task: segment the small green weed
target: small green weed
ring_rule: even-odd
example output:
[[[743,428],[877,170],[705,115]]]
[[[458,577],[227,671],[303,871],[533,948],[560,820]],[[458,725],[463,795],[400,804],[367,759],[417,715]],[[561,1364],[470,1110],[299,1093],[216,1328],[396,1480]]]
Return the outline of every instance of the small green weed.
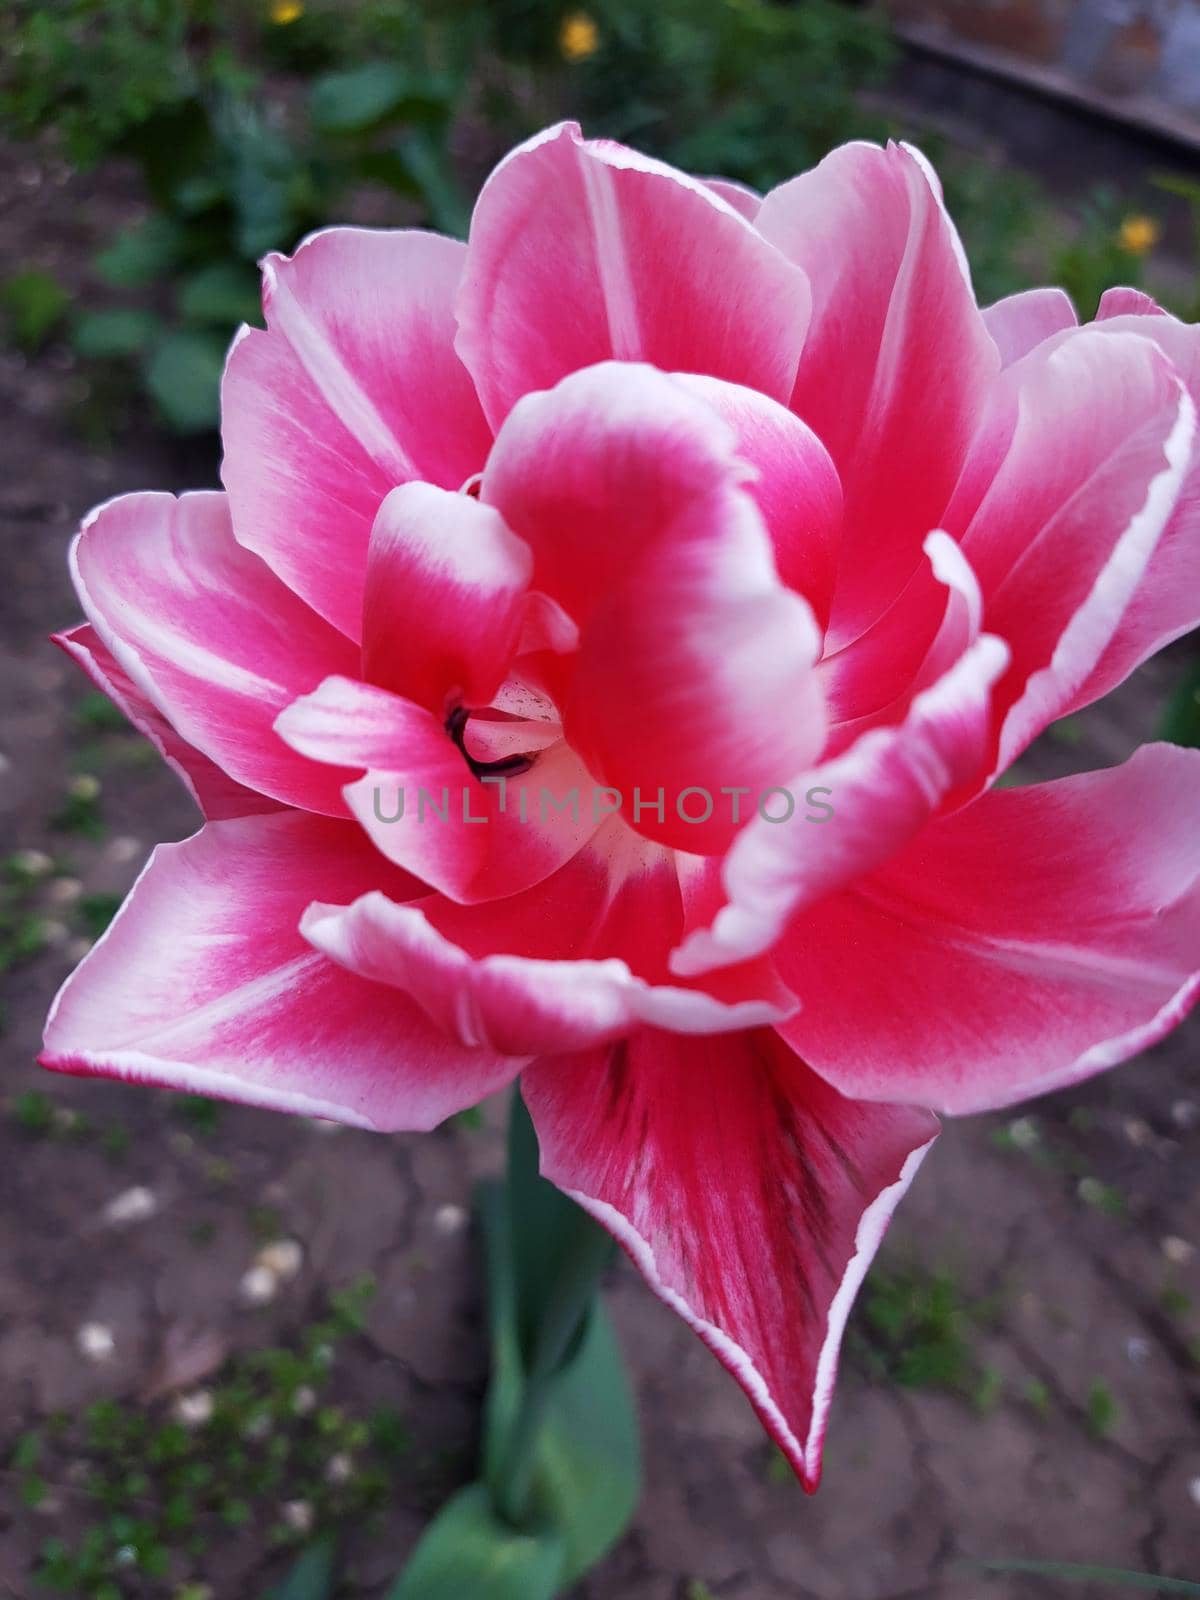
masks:
[[[975,1397],[978,1403],[989,1400],[994,1383],[979,1369],[971,1348],[971,1328],[987,1318],[990,1308],[983,1304],[968,1304],[951,1274],[914,1265],[877,1271],[870,1277],[851,1328],[850,1348],[876,1376],[885,1376],[905,1387],[939,1387]]]
[[[203,1582],[205,1551],[228,1530],[260,1525],[266,1542],[283,1545],[307,1540],[313,1530],[360,1518],[385,1503],[393,1475],[409,1444],[403,1419],[387,1409],[361,1417],[327,1399],[340,1345],[360,1327],[374,1284],[366,1280],[334,1297],[328,1317],[307,1329],[297,1348],[265,1348],[232,1360],[210,1389],[184,1403],[143,1410],[112,1399],[95,1402],[78,1419],[56,1418],[19,1439],[8,1462],[26,1506],[44,1506],[72,1463],[83,1463],[82,1491],[92,1511],[86,1527],[70,1540],[57,1530],[43,1542],[34,1577],[42,1588],[81,1600],[165,1600],[184,1584]],[[77,1525],[78,1495],[73,1495],[72,1527]]]

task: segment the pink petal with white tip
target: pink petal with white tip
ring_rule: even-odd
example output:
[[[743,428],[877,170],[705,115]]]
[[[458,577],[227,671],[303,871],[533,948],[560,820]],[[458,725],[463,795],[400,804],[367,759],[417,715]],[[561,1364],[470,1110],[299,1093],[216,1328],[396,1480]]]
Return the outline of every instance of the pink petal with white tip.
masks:
[[[915,698],[902,724],[871,728],[842,754],[793,779],[789,786],[794,808],[779,822],[758,814],[741,832],[724,860],[722,880],[726,902],[707,926],[695,927],[670,959],[675,973],[694,975],[760,955],[774,946],[798,914],[856,877],[873,870],[898,851],[977,776],[991,744],[991,688],[1005,668],[1008,653],[1001,641],[983,634],[942,678]]]
[[[379,507],[392,487],[416,479],[455,489],[482,466],[491,439],[470,379],[454,352],[454,298],[466,253],[462,243],[415,230],[329,229],[313,235],[289,259],[273,254],[264,261],[265,331],[244,329],[230,352],[222,386],[223,481],[230,494],[239,541],[258,553],[291,588],[352,639],[359,638],[369,535]]]
[[[499,512],[469,496],[414,482],[390,492],[374,523],[368,557],[363,629],[363,674],[367,679],[443,714],[450,705],[488,706],[505,679],[522,629],[532,559],[528,548],[507,529]]]
[[[937,821],[882,870],[810,909],[791,929],[777,952],[784,978],[801,994],[805,1007],[782,1028],[797,1051],[842,1092],[860,1098],[915,1101],[956,1114],[998,1108],[1082,1079],[1142,1051],[1179,1023],[1200,995],[1200,751],[1151,744],[1121,767],[1024,788],[993,790],[954,815]]]
[[[837,149],[812,170],[769,192],[756,219],[756,227],[804,269],[813,287],[813,316],[791,403],[831,452],[845,495],[844,539],[831,628],[835,649],[851,641],[879,618],[919,565],[922,540],[939,525],[975,428],[978,411],[1000,366],[999,355],[976,306],[960,244],[927,163],[908,148],[853,143]]]
[[[626,1033],[645,1023],[683,1033],[727,1032],[781,1021],[795,1006],[766,969],[737,974],[719,995],[663,980],[664,930],[681,926],[680,892],[670,853],[637,838],[616,818],[609,820],[591,843],[552,877],[524,893],[484,905],[460,906],[439,897],[398,905],[377,891],[347,906],[314,905],[306,912],[302,930],[313,945],[351,970],[407,991],[438,1024],[465,1044],[508,1054],[540,1054],[579,1050]]]
[[[522,399],[503,426],[485,473],[482,494],[534,551],[534,584],[561,604],[580,627],[579,651],[568,659],[564,723],[568,739],[597,781],[651,802],[642,814],[643,831],[659,841],[699,853],[724,848],[734,830],[717,793],[726,786],[754,789],[781,783],[819,750],[826,726],[815,672],[820,637],[810,606],[780,580],[767,527],[749,489],[753,468],[738,455],[735,433],[698,387],[642,366],[605,363],[566,378],[554,390]],[[784,428],[770,439],[798,449],[800,461],[828,488],[823,452],[809,448],[809,434]],[[691,788],[713,796],[712,816],[694,823],[680,812],[680,797]]]
[[[143,697],[153,704],[179,735],[238,782],[278,801],[330,815],[347,814],[339,789],[347,777],[299,758],[275,735],[272,725],[280,710],[331,673],[357,671],[358,650],[284,586],[263,562],[234,539],[225,495],[203,491],[176,497],[153,493],[127,495],[106,503],[90,516],[72,549],[72,569],[78,596],[100,639]]]
[[[1047,723],[1064,713],[1119,631],[1174,510],[1191,459],[1196,412],[1172,365],[1148,339],[1090,328],[1054,338],[1007,371],[980,429],[943,525],[959,540],[984,592],[985,626],[1010,642],[1012,662],[996,697],[1002,725],[993,771],[1003,770]]]
[[[508,1082],[522,1063],[463,1047],[438,1030],[415,1003],[396,989],[370,983],[317,953],[298,931],[308,901],[361,892],[384,883],[398,899],[420,887],[383,861],[354,824],[283,812],[209,824],[191,840],[158,847],[111,927],[60,991],[47,1024],[42,1064],[61,1072],[122,1078],[385,1130],[430,1128]]]
[[[1173,511],[1117,628],[1098,663],[1064,709],[1064,715],[1098,699],[1124,680],[1135,667],[1177,638],[1200,626],[1200,440],[1194,440],[1189,464]],[[1111,291],[1103,298],[1095,329],[1108,333],[1136,335],[1151,340],[1170,361],[1196,407],[1200,409],[1200,327],[1183,323],[1154,306],[1139,315],[1123,310],[1134,299],[1145,299],[1134,291]]]
[[[602,821],[593,808],[592,784],[578,759],[563,741],[533,746],[530,767],[518,773],[476,776],[440,721],[422,707],[371,685],[334,677],[287,709],[276,723],[282,738],[312,759],[367,770],[344,790],[347,805],[383,855],[451,898],[468,903],[516,893],[549,876],[585,843]]]
[[[1078,320],[1071,298],[1059,287],[1032,288],[1009,296],[984,309],[983,319],[1000,352],[1003,364],[1007,367],[1027,354],[1052,335],[1077,326]]]
[[[155,705],[140,691],[100,640],[93,627],[85,623],[52,638],[82,669],[94,685],[116,704],[132,725],[149,740],[178,775],[208,821],[278,810],[281,803],[235,782],[204,754],[181,738]]]
[[[522,1090],[539,1136],[542,1172],[608,1228],[633,1258],[655,1293],[687,1322],[735,1378],[808,1490],[816,1489],[842,1334],[854,1299],[894,1210],[938,1132],[935,1117],[901,1106],[870,1106],[845,1100],[813,1073],[769,1029],[695,1040],[645,1030],[624,1041],[577,1056],[538,1062],[523,1073]]]
[[[609,359],[650,362],[661,369],[700,372],[746,384],[785,402],[791,391],[810,308],[805,275],[759,235],[743,216],[710,186],[618,144],[583,140],[576,124],[566,122],[536,135],[503,160],[483,187],[472,218],[467,262],[458,303],[458,350],[475,380],[487,417],[497,429],[522,394],[550,387],[570,372]]]
[[[746,485],[768,528],[780,580],[805,597],[822,628],[828,620],[840,551],[844,499],[838,475],[824,445],[798,416],[756,390],[701,376],[678,374],[677,380],[708,403],[734,431],[737,457],[754,470]]]

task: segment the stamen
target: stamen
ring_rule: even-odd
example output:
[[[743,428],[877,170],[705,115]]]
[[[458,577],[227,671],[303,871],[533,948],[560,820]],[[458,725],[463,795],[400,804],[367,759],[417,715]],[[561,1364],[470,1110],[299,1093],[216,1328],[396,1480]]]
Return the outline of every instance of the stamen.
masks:
[[[460,706],[450,712],[445,724],[446,730],[464,758],[473,775],[479,780],[484,776],[517,776],[529,771],[534,763],[534,754],[518,754],[489,762],[477,760],[466,750],[465,735],[471,713],[467,708]]]

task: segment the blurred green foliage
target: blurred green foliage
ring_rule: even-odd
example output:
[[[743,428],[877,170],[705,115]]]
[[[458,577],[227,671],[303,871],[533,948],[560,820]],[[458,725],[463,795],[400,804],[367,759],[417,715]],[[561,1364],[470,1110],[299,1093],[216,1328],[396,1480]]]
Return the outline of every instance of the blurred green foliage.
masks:
[[[224,4],[216,0],[15,0],[0,19],[0,122],[19,137],[53,131],[65,156],[80,169],[114,156],[137,163],[152,210],[145,221],[117,235],[93,262],[101,292],[68,320],[80,356],[135,371],[166,422],[181,432],[203,431],[216,424],[218,378],[231,331],[258,314],[257,258],[271,249],[290,249],[307,230],[343,218],[350,194],[379,184],[408,202],[396,219],[464,234],[469,212],[448,141],[455,128],[479,154],[472,181],[513,141],[562,114],[580,115],[592,133],[621,137],[693,170],[719,172],[762,186],[784,178],[863,126],[853,95],[886,72],[892,54],[887,34],[875,19],[831,0],[784,6],[765,0],[600,0],[585,14],[559,0],[330,0]],[[5,285],[4,304],[16,341],[33,347],[58,331],[69,311],[65,291],[44,272],[27,272]]]
[[[216,423],[218,378],[232,330],[259,315],[257,259],[272,249],[289,250],[311,228],[353,216],[355,203],[374,194],[372,221],[423,224],[463,236],[470,216],[466,196],[507,146],[563,115],[579,118],[590,134],[619,138],[695,173],[724,175],[762,189],[806,168],[847,137],[883,138],[894,129],[863,93],[886,82],[896,52],[876,10],[838,0],[327,0],[10,0],[0,19],[0,128],[19,137],[50,135],[76,168],[120,157],[139,169],[149,211],[100,250],[83,310],[46,271],[30,268],[0,286],[0,307],[15,342],[30,349],[66,330],[82,358],[136,375],[169,426],[187,433]],[[1050,278],[1067,288],[1086,317],[1111,283],[1136,283],[1158,228],[1151,217],[1123,217],[1113,194],[1097,193],[1074,231],[1063,233],[1034,180],[965,154],[933,134],[921,141],[943,178],[948,204],[962,231],[982,303]],[[1200,254],[1200,184],[1168,177],[1159,184],[1191,206]]]
[[[214,1545],[252,1527],[260,1550],[293,1547],[316,1531],[361,1519],[383,1507],[410,1449],[405,1419],[389,1408],[362,1416],[331,1402],[328,1392],[345,1344],[360,1333],[374,1285],[365,1279],[333,1295],[328,1315],[305,1329],[297,1345],[262,1348],[231,1358],[206,1388],[194,1389],[173,1404],[134,1405],[102,1398],[77,1414],[57,1413],[18,1439],[5,1464],[24,1504],[38,1513],[43,1536],[33,1579],[36,1591],[84,1600],[172,1600],[214,1594],[199,1578]],[[316,1580],[328,1572],[330,1546],[319,1543],[293,1570],[277,1600],[332,1592]]]
[[[31,269],[16,273],[0,287],[0,301],[6,313],[16,342],[24,348],[35,348],[45,341],[64,320],[71,298],[53,276],[44,271]]]
[[[1084,206],[1077,235],[1059,250],[1051,265],[1051,278],[1069,292],[1082,321],[1094,316],[1103,292],[1114,285],[1141,286],[1144,251],[1128,247],[1124,236],[1140,220],[1130,219],[1123,230],[1123,209],[1119,199],[1110,189],[1102,186],[1095,189]],[[1149,219],[1140,219],[1148,237],[1157,231]]]
[[[1191,662],[1167,701],[1157,733],[1159,738],[1184,746],[1200,748],[1200,662]]]
[[[18,0],[0,17],[0,125],[22,137],[53,129],[67,159],[84,170],[111,156],[136,163],[152,208],[146,220],[116,235],[92,263],[102,289],[98,305],[71,317],[71,336],[81,356],[134,367],[164,420],[180,432],[202,431],[216,425],[218,379],[233,327],[259,316],[257,259],[270,249],[291,248],[304,233],[337,215],[349,192],[377,182],[415,202],[418,220],[461,232],[467,215],[449,163],[446,144],[460,81],[429,59],[413,7],[369,6],[371,27],[342,29],[335,10],[286,25],[287,6],[222,5],[218,0]],[[4,285],[4,300],[17,341],[34,346],[56,329],[67,308],[64,290],[44,273],[26,272]],[[356,39],[362,54],[385,38],[398,58],[347,60]],[[303,22],[295,42],[283,36]]]
[[[891,38],[877,14],[831,0],[785,5],[757,0],[596,0],[582,8],[559,0],[495,0],[479,9],[491,36],[488,112],[518,136],[532,131],[551,114],[579,116],[591,134],[621,139],[692,172],[718,174],[765,189],[812,164],[839,142],[886,132],[881,121],[867,117],[854,99],[860,89],[883,80],[894,59]],[[531,95],[528,77],[497,69],[500,63],[540,75],[539,91]]]
[[[1191,228],[1193,260],[1200,265],[1200,180],[1175,173],[1157,175],[1153,181],[1158,189],[1183,201],[1188,211]],[[1200,276],[1198,274],[1189,303],[1178,308],[1179,313],[1186,321],[1200,321]]]

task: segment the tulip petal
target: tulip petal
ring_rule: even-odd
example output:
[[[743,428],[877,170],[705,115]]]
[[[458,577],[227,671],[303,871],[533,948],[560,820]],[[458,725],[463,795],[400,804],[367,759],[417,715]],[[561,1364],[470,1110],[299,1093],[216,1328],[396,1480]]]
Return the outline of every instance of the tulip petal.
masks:
[[[768,1030],[721,1038],[685,1039],[645,1030],[610,1048],[534,1064],[523,1073],[522,1088],[542,1146],[542,1172],[612,1232],[644,1274],[651,1288],[689,1324],[742,1386],[757,1413],[810,1491],[817,1486],[841,1339],[853,1300],[895,1209],[937,1132],[936,1119],[917,1109],[854,1104],[823,1083]]]
[[[1137,666],[1177,638],[1200,626],[1200,442],[1193,443],[1191,460],[1174,509],[1129,604],[1096,667],[1064,708],[1063,716],[1096,700],[1123,681]],[[1110,291],[1102,302],[1096,329],[1117,334],[1135,334],[1152,341],[1170,361],[1196,407],[1200,408],[1200,327],[1183,323],[1154,306],[1150,313],[1131,315],[1117,310],[1138,294],[1134,291]]]
[[[363,676],[442,715],[453,705],[488,706],[505,678],[520,634],[532,561],[528,548],[507,529],[498,512],[469,496],[413,482],[392,491],[382,505],[371,536],[364,603]]]
[[[812,430],[793,413],[755,390],[699,375],[677,374],[677,380],[708,403],[735,432],[737,457],[753,469],[754,476],[746,485],[768,528],[781,581],[805,597],[822,627],[827,624],[837,567],[842,521],[842,489],[830,455]]]
[[[358,649],[290,592],[261,560],[234,540],[225,495],[205,491],[176,497],[159,493],[127,494],[94,510],[72,548],[72,573],[81,604],[101,640],[138,691],[183,738],[238,782],[282,802],[329,815],[347,814],[339,789],[348,777],[298,758],[271,730],[279,710],[331,673],[358,671]]]
[[[547,877],[573,855],[600,826],[586,770],[563,740],[532,746],[529,770],[518,775],[475,775],[439,720],[425,709],[376,687],[335,677],[289,707],[275,724],[283,739],[312,759],[367,771],[344,790],[347,804],[382,854],[450,898],[467,903],[514,894]]]
[[[1147,316],[1166,317],[1170,315],[1153,298],[1142,291],[1129,287],[1115,287],[1105,290],[1101,297],[1096,314],[1096,323],[1124,316]]]
[[[1007,367],[1027,354],[1052,335],[1078,325],[1077,313],[1068,294],[1058,286],[1026,290],[1006,297],[982,311],[983,320],[1000,353],[1003,365]]]
[[[663,370],[702,372],[748,385],[785,402],[790,394],[809,313],[809,292],[803,273],[766,242],[733,206],[702,182],[610,141],[583,141],[575,123],[563,123],[530,139],[501,162],[482,189],[472,220],[466,268],[458,303],[458,351],[475,380],[486,415],[497,429],[521,395],[550,387],[569,373],[607,359],[647,361]]]
[[[527,892],[485,905],[461,906],[438,897],[398,905],[377,891],[347,906],[315,904],[307,910],[301,929],[315,947],[350,970],[408,992],[440,1027],[463,1042],[509,1056],[577,1051],[627,1033],[644,1023],[683,1033],[715,1033],[771,1024],[790,1014],[794,1004],[768,971],[738,974],[722,998],[698,988],[662,982],[668,929],[681,927],[681,892],[670,852],[641,840],[613,817],[588,846],[550,878]]]
[[[384,882],[398,899],[420,887],[387,866],[352,823],[284,813],[211,823],[189,840],[157,848],[115,921],[61,990],[48,1021],[42,1064],[56,1071],[123,1078],[384,1130],[429,1128],[505,1084],[521,1063],[463,1047],[440,1032],[408,996],[350,973],[311,949],[298,930],[307,901],[354,894]]]
[[[983,398],[999,367],[999,356],[974,301],[958,236],[945,213],[932,173],[922,158],[907,148],[854,143],[834,151],[814,169],[769,192],[756,219],[756,228],[803,268],[812,283],[813,313],[791,406],[813,428],[831,454],[845,491],[844,539],[831,627],[834,649],[852,641],[880,616],[919,565],[922,541],[938,525],[967,451]]]
[[[281,803],[236,782],[199,751],[182,739],[154,704],[143,695],[101,641],[91,624],[84,624],[51,638],[79,665],[93,684],[113,701],[130,722],[151,743],[180,778],[208,821],[278,810]]]
[[[710,177],[702,180],[705,185],[723,199],[748,221],[753,223],[762,202],[762,195],[752,188],[738,181],[716,177]]]
[[[554,390],[522,399],[501,431],[484,475],[482,495],[534,552],[534,584],[567,610],[582,630],[567,689],[564,723],[570,743],[599,782],[647,800],[640,822],[647,836],[697,853],[723,849],[735,830],[719,791],[729,786],[755,792],[781,783],[820,750],[825,720],[814,670],[820,637],[808,603],[781,583],[764,521],[744,484],[752,469],[736,455],[733,431],[690,386],[646,367],[606,362],[563,380]]]
[[[897,852],[976,776],[992,739],[991,688],[1004,669],[1008,655],[1001,641],[983,634],[942,678],[915,698],[902,724],[871,728],[844,752],[791,782],[792,809],[774,822],[761,810],[736,838],[721,871],[726,902],[707,925],[696,926],[671,956],[671,971],[690,976],[760,955],[771,948],[798,914],[856,877],[873,870]]]
[[[264,261],[265,331],[244,329],[231,350],[222,387],[223,480],[230,495],[239,540],[260,555],[291,588],[352,639],[359,639],[368,538],[379,506],[393,487],[417,478],[455,489],[481,468],[491,440],[469,377],[454,352],[453,300],[466,255],[462,243],[415,230],[333,228],[310,236],[289,259],[273,254]]]
[[[874,876],[809,910],[777,947],[783,978],[800,993],[804,1009],[782,1028],[795,1049],[843,1092],[861,1098],[914,1100],[954,1114],[996,1108],[1081,1080],[1145,1049],[1179,1022],[1200,995],[1200,752],[1153,744],[1118,768],[1024,788],[993,790],[953,816],[939,820]]]
[[[1047,723],[1062,714],[1092,673],[1120,626],[1176,504],[1195,435],[1195,410],[1169,361],[1147,339],[1084,328],[1040,347],[1007,372],[981,428],[943,526],[958,538],[983,590],[986,628],[1009,641],[1013,659],[998,690],[999,746],[993,770],[1003,770]]]
[[[927,560],[881,618],[853,643],[823,658],[818,669],[832,722],[825,757],[840,753],[873,724],[902,722],[914,697],[941,677],[977,638],[981,630],[983,603],[978,581],[960,546],[942,530],[934,530],[923,543]]]

